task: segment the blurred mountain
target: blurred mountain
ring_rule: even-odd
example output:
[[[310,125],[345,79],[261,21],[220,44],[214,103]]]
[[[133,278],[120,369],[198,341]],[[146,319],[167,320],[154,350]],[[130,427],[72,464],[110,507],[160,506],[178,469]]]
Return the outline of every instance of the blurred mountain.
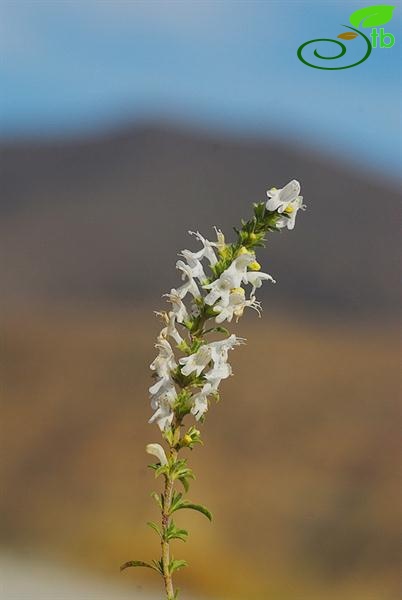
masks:
[[[335,311],[354,316],[372,316],[396,313],[400,298],[397,257],[401,246],[397,234],[399,206],[396,184],[377,181],[370,172],[358,172],[340,159],[339,163],[296,144],[292,146],[276,140],[237,139],[160,125],[144,125],[88,139],[68,141],[2,143],[1,148],[0,215],[2,302],[23,304],[38,301],[119,303],[146,301],[169,289],[177,277],[174,267],[177,250],[195,245],[185,232],[196,228],[207,236],[213,235],[212,226],[217,225],[230,235],[231,227],[250,214],[251,202],[264,200],[267,187],[280,187],[294,177],[301,181],[309,213],[300,215],[295,232],[271,235],[263,263],[280,283],[265,290],[273,304],[291,306],[314,311]]]

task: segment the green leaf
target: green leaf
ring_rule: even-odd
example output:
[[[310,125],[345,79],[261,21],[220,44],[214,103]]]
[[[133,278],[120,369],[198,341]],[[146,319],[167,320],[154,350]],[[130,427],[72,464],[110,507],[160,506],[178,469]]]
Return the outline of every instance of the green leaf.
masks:
[[[155,478],[159,477],[162,474],[167,474],[169,470],[169,469],[168,465],[160,465],[158,462],[158,465],[156,469],[155,470]]]
[[[175,571],[181,568],[188,566],[188,563],[184,560],[180,560],[172,559],[169,565],[169,571],[171,575],[174,571]]]
[[[163,509],[163,495],[159,495],[158,493],[152,491],[151,496],[156,502],[160,508],[162,511]]]
[[[189,501],[183,500],[185,501],[180,501],[176,503],[175,503],[174,507],[171,508],[170,513],[172,513],[178,510],[185,509],[191,509],[197,511],[201,513],[205,516],[211,521],[212,521],[212,516],[210,512],[205,506],[197,504],[192,503]]]
[[[188,534],[187,530],[183,529],[178,529],[173,521],[169,524],[169,525],[165,533],[164,538],[165,541],[169,541],[174,539],[178,539],[182,541],[186,541]]]
[[[350,23],[356,27],[364,27],[369,28],[374,27],[388,23],[392,18],[395,6],[387,5],[376,5],[360,9],[350,15]]]
[[[227,328],[220,326],[216,326],[218,327],[213,327],[208,329],[204,331],[204,334],[215,332],[217,333],[221,333],[229,336],[230,334],[230,333]]]
[[[168,429],[164,431],[163,436],[166,439],[170,445],[172,445],[173,435],[173,433],[171,429]]]
[[[163,576],[164,574],[163,568],[163,564],[162,557],[159,561],[155,560],[152,560],[152,563],[157,571]]]
[[[151,521],[146,524],[151,528],[162,538],[162,533],[160,529],[157,524]]]
[[[180,477],[179,480],[183,486],[184,489],[187,493],[189,489],[189,483],[186,477]]]
[[[180,427],[177,427],[174,432],[172,443],[173,447],[174,446],[179,442],[180,438],[181,430],[180,432]]]
[[[181,503],[182,499],[182,493],[176,492],[174,492],[172,497],[171,504],[170,513],[173,513]]]
[[[122,571],[126,569],[126,568],[135,567],[144,567],[159,571],[160,570],[156,568],[156,566],[143,561],[129,561],[125,563],[120,567],[120,571]]]

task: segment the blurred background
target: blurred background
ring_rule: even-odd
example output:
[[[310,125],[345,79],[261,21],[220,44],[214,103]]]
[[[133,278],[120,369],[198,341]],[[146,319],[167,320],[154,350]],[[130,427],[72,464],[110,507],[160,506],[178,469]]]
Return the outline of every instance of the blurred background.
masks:
[[[367,2],[155,0],[1,1],[0,128],[1,132],[0,223],[2,453],[1,538],[3,585],[0,597],[7,600],[160,598],[159,581],[146,570],[117,572],[125,560],[157,558],[157,541],[144,522],[158,518],[149,493],[155,487],[143,446],[160,438],[157,428],[149,425],[148,370],[159,325],[152,311],[165,307],[161,295],[177,283],[176,252],[195,243],[185,232],[196,228],[210,238],[214,224],[227,232],[250,214],[252,202],[265,200],[265,189],[299,178],[308,210],[299,216],[295,231],[272,235],[258,259],[279,282],[262,292],[263,318],[248,314],[237,329],[249,342],[231,354],[235,377],[222,386],[223,401],[212,408],[202,429],[205,445],[189,457],[198,476],[190,495],[215,513],[212,527],[196,513],[179,519],[190,528],[190,541],[174,552],[192,565],[175,578],[186,599],[218,600],[397,600],[400,506],[398,429],[400,425],[397,326],[400,316],[400,249],[401,120],[400,5],[385,28],[397,37],[393,49],[376,49],[360,67],[332,72],[308,68],[297,59],[296,49],[307,40],[338,35],[351,14]]]

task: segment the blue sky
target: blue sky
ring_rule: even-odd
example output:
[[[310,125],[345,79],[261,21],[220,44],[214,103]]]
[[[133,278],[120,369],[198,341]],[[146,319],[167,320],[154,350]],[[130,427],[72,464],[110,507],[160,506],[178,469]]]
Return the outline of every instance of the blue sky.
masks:
[[[349,14],[368,3],[347,1],[193,0],[52,0],[1,0],[0,11],[1,28],[0,35],[0,133],[8,137],[35,135],[72,135],[143,118],[164,117],[242,134],[255,133],[289,139],[298,145],[306,143],[342,158],[384,173],[396,173],[401,160],[401,120],[400,116],[402,65],[401,58],[401,5],[395,2],[394,18],[383,27],[397,37],[395,47],[387,49],[374,49],[369,59],[358,67],[337,71],[327,71],[309,68],[297,60],[296,49],[307,40],[324,37],[334,38],[345,30],[341,24],[349,24]],[[363,39],[347,41],[348,59],[361,56]],[[332,51],[321,46],[322,52]]]

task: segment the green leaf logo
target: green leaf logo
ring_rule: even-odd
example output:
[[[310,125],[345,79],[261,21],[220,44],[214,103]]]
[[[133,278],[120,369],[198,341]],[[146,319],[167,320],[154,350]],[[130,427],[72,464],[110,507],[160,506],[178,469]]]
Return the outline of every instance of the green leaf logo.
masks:
[[[364,27],[369,28],[379,26],[389,22],[392,18],[395,6],[385,5],[377,5],[360,9],[354,12],[350,17],[351,24],[356,27]]]

